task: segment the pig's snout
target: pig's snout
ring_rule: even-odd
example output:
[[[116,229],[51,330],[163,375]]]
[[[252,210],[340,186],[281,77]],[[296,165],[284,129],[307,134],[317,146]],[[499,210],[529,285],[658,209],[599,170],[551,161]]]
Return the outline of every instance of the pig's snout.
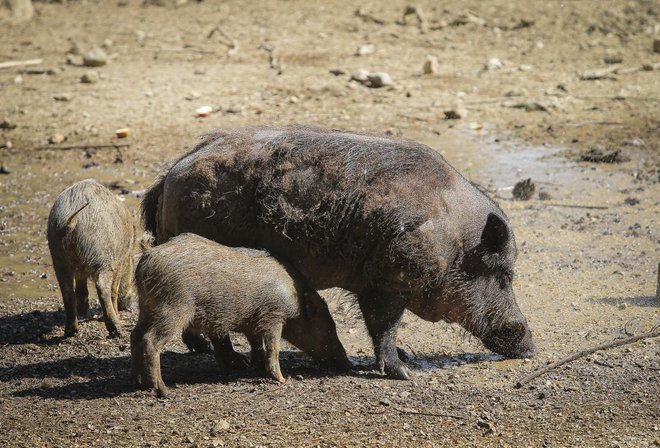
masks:
[[[533,341],[531,333],[526,322],[522,321],[510,321],[491,331],[481,338],[485,346],[489,349],[508,358],[531,358],[536,354],[537,350]]]

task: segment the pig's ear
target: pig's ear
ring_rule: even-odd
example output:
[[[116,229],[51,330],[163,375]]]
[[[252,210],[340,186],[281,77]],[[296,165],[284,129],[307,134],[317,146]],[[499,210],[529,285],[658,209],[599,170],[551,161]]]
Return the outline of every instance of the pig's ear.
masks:
[[[509,241],[510,237],[508,228],[505,222],[497,215],[493,213],[489,213],[486,224],[482,232],[481,239],[481,243],[484,248],[490,252],[495,253],[499,252],[506,246]]]

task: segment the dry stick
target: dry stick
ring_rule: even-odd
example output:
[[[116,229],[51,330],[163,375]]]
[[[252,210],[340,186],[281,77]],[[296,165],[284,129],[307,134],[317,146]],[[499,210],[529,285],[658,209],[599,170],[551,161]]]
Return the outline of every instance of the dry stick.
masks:
[[[230,48],[227,53],[229,56],[233,55],[238,52],[238,45],[237,41],[226,32],[223,28],[218,25],[209,32],[207,38],[211,38],[216,31],[222,35],[225,39],[230,42],[222,42]]]
[[[108,148],[117,149],[131,146],[129,143],[118,143],[116,144],[96,144],[80,145],[58,146],[45,146],[33,148],[36,150],[52,150],[50,149],[59,150],[82,149],[104,149]]]
[[[594,353],[598,351],[617,347],[633,343],[643,339],[652,338],[660,336],[660,324],[653,327],[649,332],[627,338],[615,340],[595,346],[591,348],[578,351],[547,366],[525,377],[515,384],[513,387],[517,389],[530,382],[534,379],[560,366],[586,356]]]
[[[430,416],[435,417],[444,417],[456,419],[464,419],[465,417],[457,415],[441,413],[427,412],[406,409],[397,407],[392,407],[397,411],[403,414],[416,415]]]
[[[607,206],[591,206],[587,205],[571,204],[562,204],[552,203],[542,202],[542,204],[550,206],[559,207],[573,208],[590,209],[606,210],[610,208]]]
[[[22,66],[33,65],[37,65],[42,63],[44,59],[38,58],[40,59],[35,59],[20,61],[12,61],[4,62],[0,63],[0,69],[16,67]]]

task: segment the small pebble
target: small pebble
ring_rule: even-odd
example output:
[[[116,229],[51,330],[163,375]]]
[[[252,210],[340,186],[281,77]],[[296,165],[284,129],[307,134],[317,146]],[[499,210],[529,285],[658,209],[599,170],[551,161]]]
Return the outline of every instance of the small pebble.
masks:
[[[357,69],[351,73],[351,80],[353,80],[361,83],[365,83],[369,81],[369,78],[370,72],[364,69]]]
[[[66,137],[60,133],[55,133],[48,139],[49,143],[54,144],[59,144],[65,141],[66,139]]]
[[[503,62],[498,58],[490,58],[485,65],[485,69],[488,71],[492,71],[501,69],[503,66]]]
[[[71,93],[58,93],[60,94],[56,94],[53,96],[54,100],[58,101],[67,102],[71,100],[73,96],[72,95]]]
[[[393,84],[393,82],[389,74],[382,72],[377,72],[375,73],[371,73],[368,75],[368,79],[370,82],[372,87],[380,88],[381,87],[389,86]]]
[[[426,74],[437,74],[439,71],[439,62],[437,57],[431,55],[427,55],[425,62],[423,66],[423,73]]]
[[[97,83],[99,80],[99,73],[93,70],[90,70],[86,72],[81,76],[81,82],[84,83],[90,84]]]
[[[358,56],[363,56],[370,55],[374,53],[375,53],[375,45],[371,44],[366,44],[364,45],[360,45],[356,50],[355,55]]]
[[[90,51],[83,56],[83,65],[90,67],[98,67],[103,66],[107,64],[107,56],[105,52],[100,47],[96,47]]]

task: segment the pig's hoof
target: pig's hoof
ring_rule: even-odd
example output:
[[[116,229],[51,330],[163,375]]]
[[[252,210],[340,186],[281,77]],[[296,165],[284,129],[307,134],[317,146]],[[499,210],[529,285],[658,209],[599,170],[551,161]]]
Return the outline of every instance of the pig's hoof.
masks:
[[[395,379],[406,380],[410,380],[411,376],[411,373],[408,367],[404,363],[400,362],[399,363],[395,363],[391,365],[389,364],[385,364],[384,369],[384,373],[389,377]]]
[[[155,390],[157,398],[163,399],[167,399],[169,396],[169,389],[166,387],[162,386],[160,387],[159,387]]]
[[[72,327],[74,328],[66,328],[64,333],[64,337],[66,337],[66,338],[75,336],[78,334],[79,330],[77,327]]]
[[[122,337],[122,335],[121,331],[115,328],[116,329],[113,329],[109,330],[109,336],[107,336],[111,339],[120,338]]]

